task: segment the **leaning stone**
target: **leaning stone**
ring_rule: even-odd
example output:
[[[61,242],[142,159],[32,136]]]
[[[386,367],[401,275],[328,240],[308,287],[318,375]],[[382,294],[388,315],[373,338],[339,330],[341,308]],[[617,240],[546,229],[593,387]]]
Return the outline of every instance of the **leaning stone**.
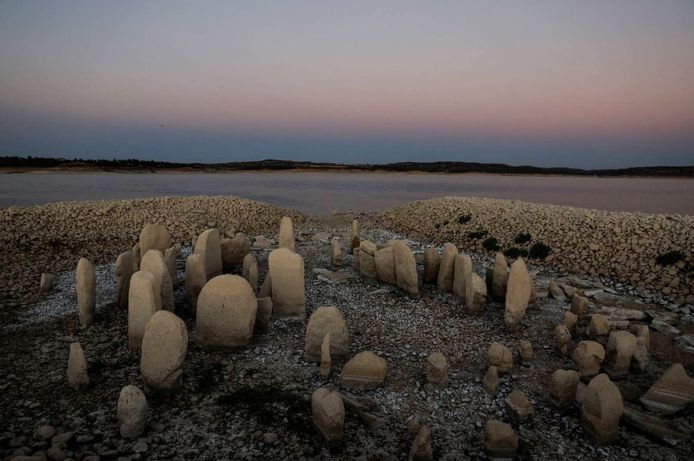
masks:
[[[570,332],[574,329],[575,325],[577,324],[578,318],[575,314],[569,311],[564,311],[563,323]]]
[[[223,269],[229,271],[243,264],[244,260],[251,252],[252,245],[250,239],[243,233],[238,233],[232,238],[226,238],[221,241],[222,265]]]
[[[329,446],[341,442],[343,435],[344,428],[345,410],[343,401],[340,395],[337,391],[331,391],[325,388],[319,388],[314,391],[311,398],[312,416],[315,426],[325,439]]]
[[[506,328],[510,330],[515,330],[523,319],[527,310],[527,307],[532,289],[532,283],[523,258],[519,258],[512,264],[510,274],[507,280],[507,288],[505,297],[506,301],[505,310],[505,316],[504,316]]]
[[[375,251],[374,260],[377,278],[378,281],[392,285],[396,285],[397,283],[395,267],[395,262],[393,252],[394,252],[393,247],[386,247]]]
[[[502,253],[496,252],[493,273],[491,296],[495,301],[503,301],[506,295],[507,283],[509,275],[508,274],[508,264],[505,257]]]
[[[689,377],[682,364],[676,363],[669,368],[649,389],[639,400],[650,410],[667,415],[671,415],[681,410],[694,401],[694,378]]]
[[[360,247],[360,227],[359,223],[355,218],[352,222],[351,233],[351,249],[353,250]]]
[[[570,311],[575,314],[578,318],[580,320],[584,319],[587,315],[589,308],[588,303],[588,299],[575,293],[572,298],[571,308]]]
[[[376,268],[375,260],[374,256],[370,254],[362,248],[360,248],[358,252],[359,263],[358,261],[359,270],[363,276],[373,279],[377,279],[378,274]],[[362,241],[362,245],[366,242]]]
[[[173,287],[169,272],[164,260],[161,252],[157,250],[150,250],[142,257],[141,270],[149,272],[153,274],[155,278],[155,286],[159,288],[162,309],[173,311],[174,307],[173,296]]]
[[[122,438],[137,438],[144,432],[148,407],[145,395],[139,388],[133,385],[124,386],[119,395],[117,414],[120,427],[120,433]]]
[[[254,255],[249,253],[243,258],[242,273],[243,277],[248,281],[254,293],[258,291],[258,282],[259,278],[258,271],[258,263],[257,259]]]
[[[131,251],[126,251],[118,256],[115,266],[115,270],[117,278],[117,303],[120,308],[128,308],[128,297],[130,282],[133,272],[133,266],[134,268],[132,253]]]
[[[515,389],[505,398],[506,407],[511,415],[521,421],[526,420],[534,411],[533,406],[524,393],[519,390]]]
[[[534,359],[534,352],[530,341],[521,339],[519,342],[519,354],[521,358],[522,364],[528,366]]]
[[[649,358],[648,349],[646,346],[646,339],[643,337],[637,337],[634,352],[630,366],[630,370],[637,373],[642,373],[646,371],[647,366],[649,362]]]
[[[273,311],[278,315],[284,317],[304,317],[305,311],[304,260],[300,255],[286,248],[279,248],[271,252],[269,256],[269,269],[268,273],[271,278],[271,287],[273,303]]]
[[[454,278],[452,288],[453,293],[460,298],[466,299],[466,286],[467,280],[472,272],[472,261],[469,255],[465,254],[459,254],[455,256],[454,265]]]
[[[518,437],[510,425],[504,423],[496,420],[488,420],[485,425],[485,442],[487,455],[492,459],[514,459],[518,445]]]
[[[593,314],[589,323],[589,334],[592,338],[596,338],[602,336],[606,336],[609,332],[610,327],[606,316],[599,314]]]
[[[295,240],[293,222],[291,217],[285,216],[281,220],[280,224],[279,237],[279,248],[286,248],[292,251],[296,251],[295,244]]]
[[[424,265],[423,282],[432,284],[437,282],[440,264],[440,257],[436,249],[432,247],[430,247],[425,250],[424,257]]]
[[[207,281],[206,273],[203,255],[197,254],[191,254],[186,258],[185,285],[186,297],[188,304],[190,313],[195,315],[197,308],[197,302],[200,291]]]
[[[271,322],[272,310],[273,306],[271,297],[257,298],[257,304],[258,308],[256,314],[256,318],[254,326],[254,333],[258,333],[260,334],[267,333],[269,330]]]
[[[330,350],[330,333],[326,333],[321,345],[321,350],[320,373],[321,377],[325,379],[329,377],[331,369],[332,361]]]
[[[372,256],[374,256],[378,248],[376,244],[368,240],[362,240],[360,244],[360,250]]]
[[[40,291],[50,291],[53,287],[55,279],[55,275],[48,273],[42,273],[40,281]]]
[[[485,392],[491,396],[495,396],[498,391],[500,386],[498,374],[498,370],[496,366],[489,366],[485,375],[482,382]]]
[[[437,351],[429,355],[427,359],[427,384],[431,387],[437,389],[441,389],[445,388],[448,382],[448,370],[449,366],[446,357],[441,353]]]
[[[419,431],[412,444],[409,455],[408,461],[433,461],[433,454],[430,429],[426,426],[422,426]]]
[[[385,359],[379,357],[371,351],[364,351],[354,356],[343,367],[340,378],[341,386],[353,389],[375,389],[383,386],[387,372],[387,363]]]
[[[68,360],[67,373],[68,384],[74,389],[79,390],[83,390],[90,386],[90,381],[86,359],[82,348],[79,342],[74,342],[70,344],[70,348]]]
[[[409,247],[403,242],[396,242],[392,245],[397,284],[398,287],[412,296],[419,297],[419,285],[417,269],[415,259]]]
[[[605,357],[605,351],[602,345],[594,341],[589,341],[581,341],[577,346],[572,357],[578,368],[582,379],[590,378],[598,374],[602,363]]]
[[[571,340],[571,335],[568,329],[564,324],[561,324],[556,326],[554,330],[555,340],[555,344],[557,349],[561,356],[566,357],[568,354],[569,347]]]
[[[581,420],[582,424],[588,433],[599,443],[608,443],[616,438],[620,419],[623,411],[623,404],[622,397],[618,388],[609,378],[607,374],[600,374],[591,380],[586,389],[586,392],[581,405]]]
[[[580,375],[577,371],[558,369],[552,375],[550,385],[550,399],[555,406],[561,409],[565,409],[569,407],[575,399],[578,384],[580,379]]]
[[[342,250],[339,239],[331,239],[331,262],[332,266],[337,267],[342,266],[343,261],[342,254]]]
[[[247,345],[251,339],[256,319],[257,307],[257,301],[254,293],[247,281],[242,277],[234,275],[222,275],[214,278],[205,284],[198,298],[196,321],[197,340],[202,346],[219,347],[238,347]]]
[[[145,255],[150,250],[154,249],[160,251],[163,255],[167,248],[171,247],[171,237],[166,227],[160,224],[146,224],[142,230],[139,239],[139,249],[141,255]]]
[[[80,325],[84,328],[92,324],[95,318],[96,290],[95,272],[92,263],[85,258],[80,258],[76,271],[76,288],[78,304],[78,308]]]
[[[305,347],[305,352],[307,360],[317,362],[321,360],[321,346],[326,334],[330,333],[330,355],[341,359],[347,355],[349,348],[349,332],[346,323],[342,314],[336,307],[330,307],[319,307],[310,317],[306,328]]]
[[[611,331],[606,350],[606,355],[604,365],[605,370],[611,379],[624,379],[628,374],[632,358],[634,354],[636,346],[636,337],[627,331]]]
[[[635,428],[640,431],[650,435],[672,446],[676,446],[677,444],[690,438],[690,434],[688,434],[681,428],[671,421],[661,418],[639,411],[636,406],[625,403],[621,421]]]
[[[487,289],[486,285],[479,275],[473,272],[471,272],[468,277],[465,289],[466,299],[466,307],[471,314],[477,315],[481,315],[484,313],[487,294]]]
[[[129,290],[128,321],[128,343],[131,350],[140,349],[146,325],[154,314],[161,309],[161,301],[155,277],[152,273],[145,271],[137,271],[131,278]]]
[[[551,280],[549,284],[548,290],[551,297],[559,301],[564,301],[566,300],[566,296],[564,292],[561,287],[559,287],[555,281]]]
[[[510,371],[513,366],[513,356],[511,350],[507,347],[495,341],[490,346],[487,353],[487,360],[489,365],[494,365],[500,373],[505,373]]]
[[[222,261],[222,252],[219,231],[216,229],[208,229],[199,235],[193,251],[194,254],[201,254],[205,262],[205,266],[206,276],[208,280],[222,273],[223,266]]]
[[[146,326],[142,344],[141,353],[140,368],[144,382],[153,389],[168,390],[177,388],[182,385],[182,367],[187,351],[188,337],[185,324],[181,319],[171,312],[160,310],[154,314]]]
[[[175,246],[166,249],[164,256],[164,260],[168,270],[173,285],[177,284],[177,278],[176,261],[178,257],[179,253],[179,248]]]
[[[437,283],[438,289],[442,292],[452,292],[455,267],[455,258],[458,253],[457,247],[451,243],[445,243],[443,247],[443,251],[439,267],[439,271],[437,279]]]

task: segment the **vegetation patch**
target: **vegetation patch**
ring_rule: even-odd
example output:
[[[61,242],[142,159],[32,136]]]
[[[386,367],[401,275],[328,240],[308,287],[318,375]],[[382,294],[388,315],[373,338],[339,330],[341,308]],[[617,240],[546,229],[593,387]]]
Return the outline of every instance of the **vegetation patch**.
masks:
[[[520,233],[515,237],[514,242],[517,244],[522,244],[530,242],[532,236],[528,233]]]
[[[544,259],[551,253],[551,248],[547,245],[541,242],[537,242],[530,247],[529,257],[533,259]]]
[[[497,239],[493,237],[491,237],[484,240],[483,245],[484,248],[489,251],[498,251],[500,248]]]
[[[526,257],[528,256],[528,252],[526,249],[522,249],[514,247],[512,247],[504,251],[504,255],[508,257],[513,259],[517,259],[519,257]]]
[[[656,257],[656,261],[658,265],[664,266],[676,264],[676,263],[685,259],[685,255],[681,252],[676,250],[675,251],[671,251],[660,255]]]

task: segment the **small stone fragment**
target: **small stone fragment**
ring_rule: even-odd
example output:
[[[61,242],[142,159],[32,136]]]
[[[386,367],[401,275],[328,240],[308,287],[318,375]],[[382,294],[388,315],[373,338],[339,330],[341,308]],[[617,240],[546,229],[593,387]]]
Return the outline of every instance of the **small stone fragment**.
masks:
[[[554,330],[555,338],[555,344],[558,351],[560,355],[564,357],[568,355],[568,351],[571,340],[571,335],[568,329],[564,324],[561,324],[556,326]]]
[[[606,355],[604,365],[605,370],[612,380],[625,378],[628,374],[633,356],[636,348],[636,337],[632,334],[626,331],[621,330],[611,331],[606,350]]]
[[[609,378],[607,374],[600,374],[592,379],[588,385],[581,406],[581,420],[582,424],[588,433],[599,443],[608,443],[615,439],[618,429],[619,421],[623,411],[623,403],[621,394],[618,388]]]
[[[689,377],[681,363],[676,363],[669,368],[649,389],[639,400],[650,410],[667,415],[672,415],[694,402],[694,378]]]
[[[549,284],[548,290],[551,297],[559,301],[563,301],[567,298],[563,290],[557,284],[554,280],[551,280]]]
[[[630,370],[637,373],[641,373],[645,372],[649,362],[649,358],[648,349],[646,345],[646,339],[643,337],[637,337],[634,352],[630,366]]]
[[[433,461],[433,453],[431,439],[431,430],[426,426],[422,426],[414,440],[409,454],[408,461]]]
[[[578,384],[580,379],[580,375],[577,371],[558,369],[552,375],[550,385],[550,399],[555,406],[561,409],[565,409],[569,407],[575,399]]]
[[[54,274],[46,273],[42,273],[40,281],[40,291],[47,292],[45,291],[50,291],[53,287],[55,280],[55,276]]]
[[[534,409],[527,397],[522,391],[515,389],[505,398],[506,407],[510,414],[520,421],[524,421],[533,413]]]
[[[498,342],[494,341],[490,346],[487,353],[488,364],[497,367],[499,373],[505,373],[510,371],[513,366],[513,356],[511,350],[507,347]]]
[[[495,396],[498,391],[500,386],[498,374],[498,370],[496,366],[491,365],[488,368],[483,379],[483,387],[486,393],[491,396]]]
[[[487,455],[492,459],[514,459],[518,445],[518,437],[510,425],[504,423],[496,420],[488,420],[485,425],[485,442]]]
[[[67,377],[70,387],[77,390],[83,390],[89,387],[90,383],[85,355],[79,342],[72,342],[70,347],[67,370]]]
[[[433,388],[437,389],[441,389],[445,388],[448,382],[448,370],[449,366],[446,357],[441,353],[437,351],[429,355],[427,359],[427,384]]]
[[[348,388],[357,389],[373,389],[383,386],[387,373],[387,361],[370,351],[364,351],[357,354],[345,364],[342,370],[340,378],[341,385]]]
[[[605,351],[602,345],[594,341],[581,341],[577,346],[572,357],[578,368],[582,379],[593,377],[599,373],[601,365],[605,357]]]
[[[341,442],[343,437],[345,413],[344,403],[339,393],[325,388],[319,388],[314,391],[311,398],[312,416],[315,426],[325,439],[329,446]]]
[[[563,324],[565,325],[569,332],[573,331],[574,328],[577,323],[578,319],[578,317],[573,313],[569,311],[565,311],[564,314],[563,320]]]
[[[522,364],[528,366],[534,359],[534,352],[530,341],[521,339],[519,342],[519,354],[521,358]]]
[[[592,338],[596,338],[600,336],[606,336],[609,332],[610,327],[606,316],[599,314],[593,314],[589,323],[589,333]]]
[[[133,385],[129,385],[122,388],[119,397],[117,411],[118,420],[120,425],[120,433],[122,438],[137,438],[144,432],[148,407],[145,395],[139,388]]]
[[[572,297],[571,307],[570,311],[576,315],[579,320],[583,320],[587,315],[589,308],[588,299],[576,293]]]

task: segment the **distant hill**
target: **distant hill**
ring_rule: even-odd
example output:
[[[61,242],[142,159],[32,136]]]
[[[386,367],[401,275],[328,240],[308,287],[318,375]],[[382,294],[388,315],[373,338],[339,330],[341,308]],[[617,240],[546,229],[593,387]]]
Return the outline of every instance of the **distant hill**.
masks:
[[[183,163],[141,160],[136,159],[108,160],[72,159],[58,158],[6,156],[0,158],[0,168],[4,171],[28,171],[34,169],[65,171],[92,170],[107,171],[136,171],[140,170],[159,171],[198,171],[212,172],[266,170],[357,171],[416,172],[443,173],[482,173],[495,174],[601,176],[605,177],[624,176],[674,177],[694,177],[694,166],[667,166],[637,167],[614,169],[586,169],[555,167],[516,166],[498,163],[454,162],[403,162],[384,164],[346,164],[309,162],[271,159],[243,162],[213,163]]]

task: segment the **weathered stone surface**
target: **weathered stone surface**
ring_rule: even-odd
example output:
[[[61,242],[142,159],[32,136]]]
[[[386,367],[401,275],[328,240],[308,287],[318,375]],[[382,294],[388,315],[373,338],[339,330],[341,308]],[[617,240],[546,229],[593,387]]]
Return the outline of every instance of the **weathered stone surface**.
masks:
[[[592,379],[588,385],[581,406],[581,421],[583,426],[590,435],[599,443],[608,443],[615,439],[617,434],[619,423],[623,410],[623,404],[622,397],[618,388],[609,378],[607,374],[600,374]]]
[[[340,267],[343,263],[342,250],[341,245],[339,239],[333,238],[330,243],[331,247],[331,265],[335,267]]]
[[[360,244],[360,251],[361,251],[365,252],[370,255],[374,257],[375,253],[378,249],[377,245],[375,243],[368,240],[362,240]]]
[[[374,261],[377,275],[377,279],[381,282],[393,285],[397,285],[397,281],[395,267],[394,252],[393,247],[385,247],[375,252]]]
[[[495,396],[498,391],[500,386],[497,367],[493,365],[489,366],[485,375],[482,382],[485,392],[491,396]]]
[[[140,348],[146,325],[154,314],[156,312],[161,309],[161,300],[155,276],[151,273],[146,271],[137,271],[131,278],[129,292],[128,319],[128,342],[130,350],[135,350]]]
[[[619,330],[610,333],[607,345],[604,366],[606,373],[613,379],[620,379],[624,378],[628,375],[632,359],[636,346],[636,337],[627,331]]]
[[[570,311],[576,315],[579,320],[583,320],[587,316],[589,308],[588,299],[576,293],[572,297],[571,307]]]
[[[243,277],[247,280],[252,289],[255,294],[258,289],[258,282],[259,278],[258,263],[257,259],[254,255],[249,253],[243,259],[242,273]]]
[[[271,278],[271,287],[273,303],[273,312],[278,315],[284,317],[303,317],[305,312],[304,260],[300,255],[286,248],[279,248],[271,252],[269,256],[269,269],[268,273]]]
[[[188,309],[190,313],[195,314],[197,309],[197,302],[200,291],[207,281],[204,258],[203,255],[197,254],[191,254],[186,258],[185,285],[186,297],[188,304]]]
[[[392,246],[396,277],[398,287],[412,296],[419,296],[419,282],[415,258],[410,249],[404,242],[394,242]]]
[[[40,288],[40,291],[44,292],[52,290],[55,280],[55,275],[50,273],[42,273],[41,276],[39,290]]]
[[[279,248],[286,248],[292,251],[296,251],[295,239],[293,222],[291,217],[285,216],[281,219],[279,233]]]
[[[672,415],[686,406],[694,402],[694,378],[689,377],[682,364],[676,363],[669,368],[649,389],[641,398],[640,400],[649,410],[668,415]]]
[[[115,266],[115,270],[117,279],[117,303],[120,308],[128,308],[128,297],[130,282],[133,272],[134,263],[132,253],[131,251],[127,251],[120,254],[117,258]]]
[[[142,257],[141,270],[149,272],[153,274],[155,278],[155,286],[159,289],[161,304],[161,308],[172,312],[174,307],[173,294],[173,287],[167,266],[164,261],[162,253],[157,250],[150,250]]]
[[[79,342],[72,342],[70,346],[67,369],[67,376],[68,384],[74,389],[79,390],[83,390],[89,387],[90,383],[86,358],[82,348]]]
[[[634,352],[630,366],[630,370],[636,373],[641,373],[645,372],[649,362],[649,356],[648,349],[646,345],[646,339],[643,337],[637,337]]]
[[[355,389],[373,389],[383,386],[387,373],[387,361],[370,351],[364,351],[357,354],[344,365],[341,372],[340,381],[343,387]]]
[[[196,318],[196,330],[198,342],[204,346],[219,347],[238,347],[247,345],[251,339],[256,319],[257,307],[257,301],[254,293],[247,281],[242,277],[234,275],[220,275],[207,282],[201,291],[198,300]]]
[[[524,393],[518,389],[514,389],[506,398],[505,401],[506,407],[509,413],[520,421],[526,420],[534,411],[533,406]]]
[[[257,307],[256,318],[254,326],[254,333],[262,334],[268,332],[270,327],[273,307],[273,305],[271,297],[265,297],[261,298],[257,298]]]
[[[569,332],[573,331],[573,330],[576,325],[578,321],[578,317],[573,313],[569,311],[564,311],[563,323],[569,331]]]
[[[377,279],[378,274],[377,271],[374,256],[370,254],[361,247],[358,252],[358,256],[359,262],[358,261],[359,270],[363,276],[374,279]],[[362,246],[367,241],[362,241]]]
[[[166,249],[164,256],[164,260],[168,270],[173,285],[177,284],[177,278],[176,261],[178,257],[179,253],[179,248],[176,246]]]
[[[440,264],[440,257],[436,249],[437,248],[430,247],[425,250],[424,255],[424,265],[423,282],[431,284],[433,283],[437,283],[438,276]]]
[[[560,288],[554,280],[551,280],[549,284],[548,290],[551,297],[559,301],[562,301],[566,300],[566,296],[564,292],[561,287]]]
[[[452,292],[457,296],[466,300],[466,286],[467,280],[472,272],[472,261],[469,255],[465,254],[459,254],[455,256],[454,265],[454,276],[452,288]]]
[[[555,344],[558,351],[560,355],[564,357],[568,355],[569,347],[571,340],[571,335],[568,329],[564,324],[561,324],[556,326],[554,330],[555,340]]]
[[[486,285],[479,275],[473,272],[471,272],[466,283],[466,297],[465,299],[467,308],[470,313],[476,315],[481,315],[484,313],[487,294],[487,289]]]
[[[119,423],[121,437],[126,438],[137,438],[144,432],[148,407],[145,395],[139,388],[133,385],[124,386],[119,395],[117,410],[117,415]]]
[[[523,319],[527,310],[527,307],[532,289],[532,283],[525,263],[522,258],[518,258],[512,265],[510,274],[507,280],[507,288],[505,297],[506,301],[504,317],[506,328],[510,330],[515,330]]]
[[[441,353],[437,351],[430,354],[427,359],[427,384],[432,387],[437,389],[441,389],[445,388],[448,382],[448,370],[449,366],[446,357]]]
[[[95,319],[96,291],[95,271],[91,262],[85,258],[80,258],[76,271],[76,288],[78,305],[79,319],[81,327],[85,328],[93,323]]]
[[[487,455],[492,459],[514,459],[518,445],[518,437],[510,425],[504,423],[497,420],[488,420],[485,425],[485,442]]]
[[[442,292],[450,292],[452,291],[455,268],[455,258],[458,253],[457,247],[451,243],[445,243],[443,247],[442,257],[441,257],[437,282],[438,289]]]
[[[351,233],[351,249],[353,250],[360,247],[360,226],[358,220],[354,219],[352,222]]]
[[[513,356],[511,350],[507,347],[498,342],[494,341],[490,346],[487,353],[487,358],[488,364],[497,367],[499,373],[505,373],[510,371],[513,366]]]
[[[329,445],[338,443],[342,440],[344,428],[345,410],[343,401],[339,393],[325,388],[318,388],[313,392],[311,400],[312,414],[313,421],[317,429],[323,436]]]
[[[496,253],[495,258],[493,273],[491,296],[495,301],[504,301],[506,293],[508,277],[508,264],[505,257],[502,253]]]
[[[330,333],[326,333],[323,339],[321,346],[320,373],[321,377],[325,379],[329,377],[331,369],[332,361],[330,350]]]
[[[594,338],[601,336],[606,336],[609,332],[610,328],[607,317],[603,315],[597,314],[593,314],[589,323],[589,335]]]
[[[167,248],[171,247],[171,237],[166,227],[160,224],[146,224],[140,233],[139,242],[140,255],[145,255],[150,250],[154,249],[160,251],[163,255]]]
[[[247,255],[250,255],[252,246],[250,239],[243,233],[238,233],[232,238],[227,238],[222,240],[221,243],[222,263],[223,269],[229,271],[243,264]]]
[[[433,454],[430,429],[426,426],[422,426],[414,439],[409,454],[408,461],[433,461]]]
[[[637,339],[641,337],[645,339],[644,340],[645,346],[647,350],[650,350],[650,331],[647,325],[636,324],[632,324],[629,329],[631,333],[635,335]]]
[[[307,360],[317,362],[321,360],[321,346],[326,334],[330,333],[330,352],[332,357],[342,358],[347,355],[349,348],[349,333],[347,325],[341,312],[335,307],[319,307],[310,317],[306,328],[305,347],[305,352]]]
[[[577,346],[572,357],[578,368],[582,379],[593,377],[599,373],[601,365],[605,357],[605,351],[602,345],[594,341],[581,341]]]
[[[216,229],[208,229],[201,233],[196,242],[193,252],[195,254],[202,254],[205,262],[206,277],[209,280],[222,273],[223,266],[222,261],[222,251],[219,231]]]
[[[534,353],[532,345],[530,341],[521,339],[519,342],[519,355],[523,364],[527,366],[534,360]]]
[[[552,375],[550,385],[550,398],[554,405],[561,409],[567,408],[571,405],[575,398],[578,384],[580,379],[580,375],[577,371],[558,369]]]
[[[153,389],[168,390],[177,388],[182,385],[182,366],[187,352],[188,336],[184,322],[174,314],[168,311],[160,310],[154,314],[146,326],[142,344],[141,353],[140,368],[144,382]]]

